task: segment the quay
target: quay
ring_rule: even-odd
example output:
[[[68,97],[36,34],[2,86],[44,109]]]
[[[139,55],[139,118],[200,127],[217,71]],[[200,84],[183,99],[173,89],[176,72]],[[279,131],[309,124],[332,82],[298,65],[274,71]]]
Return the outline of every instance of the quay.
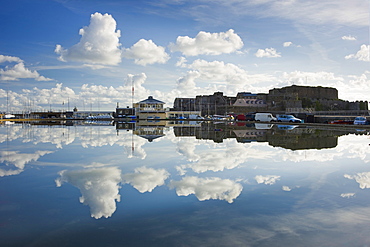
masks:
[[[319,123],[321,122],[313,123],[301,123],[279,122],[273,122],[251,121],[223,120],[209,119],[199,120],[201,119],[157,119],[154,121],[150,119],[114,119],[116,120],[110,119],[111,123],[127,123],[131,122],[138,123],[149,123],[154,126],[157,124],[160,125],[166,125],[174,122],[179,125],[188,123],[192,122],[196,122],[200,123],[205,122],[222,123],[231,125],[245,124],[256,124],[256,123],[276,125],[289,125],[310,127],[314,127],[342,129],[370,129],[370,124],[364,125],[345,124],[341,124]],[[58,124],[62,124],[67,122],[71,123],[81,121],[88,121],[85,119],[71,119],[53,118],[48,119],[0,119],[0,124],[4,124],[6,122],[21,123],[25,123],[30,122],[37,123],[37,122],[50,124],[51,123]],[[98,122],[104,120],[95,120]]]
[[[152,126],[161,121],[192,121],[237,122],[237,116],[249,114],[262,113],[270,113],[274,116],[283,114],[292,115],[302,120],[301,125],[320,125],[329,126],[330,123],[334,122],[341,127],[358,127],[360,126],[351,124],[357,116],[367,117],[367,124],[370,120],[370,114],[367,101],[361,101],[351,102],[338,99],[338,92],[335,88],[300,86],[295,85],[277,89],[271,89],[268,94],[264,93],[239,92],[236,96],[229,97],[220,92],[216,92],[212,95],[199,95],[194,98],[175,98],[172,108],[164,107],[166,103],[150,96],[148,98],[135,103],[133,101],[131,107],[119,107],[118,101],[115,111],[79,111],[76,106],[72,111],[63,111],[57,112],[53,111],[35,112],[23,112],[23,114],[17,114],[12,118],[1,119],[7,114],[0,114],[0,118],[0,122],[9,121],[19,121],[23,122],[36,121],[68,121],[81,120],[93,122],[102,121],[114,122],[145,121],[151,122]],[[369,125],[361,125],[361,128],[368,128]],[[281,124],[289,125],[289,123],[282,122]]]

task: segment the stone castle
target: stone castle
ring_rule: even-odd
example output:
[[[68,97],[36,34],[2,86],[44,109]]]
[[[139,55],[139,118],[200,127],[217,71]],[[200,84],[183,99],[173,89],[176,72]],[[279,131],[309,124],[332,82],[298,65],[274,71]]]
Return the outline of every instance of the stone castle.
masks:
[[[323,111],[356,110],[368,110],[368,101],[363,101],[349,102],[338,98],[338,89],[327,87],[317,87],[292,85],[287,87],[270,89],[268,94],[262,93],[255,94],[248,92],[239,92],[236,97],[232,97],[224,96],[222,92],[216,92],[212,95],[200,95],[193,98],[175,98],[173,110],[180,111],[201,111],[201,115],[213,115],[217,114],[221,115],[233,113],[234,114],[242,114],[250,112],[257,112],[266,111],[273,112],[296,113]]]

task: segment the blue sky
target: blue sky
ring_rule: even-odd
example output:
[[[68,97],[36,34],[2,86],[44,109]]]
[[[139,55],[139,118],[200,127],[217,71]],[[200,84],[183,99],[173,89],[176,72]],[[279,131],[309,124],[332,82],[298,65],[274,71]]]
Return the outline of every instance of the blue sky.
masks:
[[[311,0],[186,0],[128,1],[110,0],[104,1],[88,0],[36,0],[30,1],[22,0],[8,1],[0,0],[1,7],[0,46],[0,108],[3,112],[7,109],[14,111],[61,109],[77,107],[82,110],[92,107],[97,110],[114,110],[118,101],[121,106],[132,105],[132,87],[134,87],[134,101],[140,101],[151,95],[171,106],[175,97],[192,97],[221,91],[228,96],[235,96],[237,92],[267,93],[269,89],[293,85],[326,86],[338,88],[341,100],[369,100],[370,85],[369,30],[369,1],[363,0],[342,1],[332,0],[319,1]]]

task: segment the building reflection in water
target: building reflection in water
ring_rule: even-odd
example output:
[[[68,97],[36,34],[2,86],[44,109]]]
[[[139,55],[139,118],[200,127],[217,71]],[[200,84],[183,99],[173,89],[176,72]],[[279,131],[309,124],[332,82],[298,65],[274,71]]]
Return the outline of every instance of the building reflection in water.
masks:
[[[226,139],[234,138],[240,143],[263,142],[267,142],[270,146],[277,147],[281,147],[287,149],[294,150],[315,149],[332,148],[336,147],[338,143],[338,137],[352,133],[357,133],[356,130],[344,130],[343,128],[331,129],[322,129],[307,127],[300,127],[292,125],[257,124],[248,124],[243,126],[224,124],[204,123],[199,126],[180,126],[174,127],[174,132],[177,137],[186,136],[194,136],[198,139],[207,140],[211,140],[217,143],[221,143]]]
[[[176,137],[186,137],[193,136],[197,139],[204,140],[211,140],[216,143],[221,143],[226,139],[230,139],[235,138],[239,143],[266,142],[271,146],[294,150],[333,148],[337,146],[338,137],[352,133],[360,134],[355,129],[333,128],[329,129],[313,127],[304,127],[293,125],[274,124],[235,122],[231,124],[227,122],[186,121],[146,120],[140,120],[140,121],[100,123],[106,126],[114,125],[118,136],[120,131],[132,131],[133,134],[144,138],[150,142],[161,137],[165,136],[164,129],[172,127]],[[97,122],[84,124],[99,124]],[[362,133],[367,135],[367,131]]]

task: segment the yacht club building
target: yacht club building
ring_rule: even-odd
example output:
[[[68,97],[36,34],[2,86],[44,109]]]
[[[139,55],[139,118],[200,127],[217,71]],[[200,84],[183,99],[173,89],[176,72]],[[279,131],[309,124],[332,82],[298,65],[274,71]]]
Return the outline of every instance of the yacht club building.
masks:
[[[148,99],[143,100],[137,103],[134,103],[133,106],[135,108],[136,114],[138,119],[165,119],[166,117],[166,112],[164,108],[165,103],[159,100],[155,99],[151,96],[149,96]]]

